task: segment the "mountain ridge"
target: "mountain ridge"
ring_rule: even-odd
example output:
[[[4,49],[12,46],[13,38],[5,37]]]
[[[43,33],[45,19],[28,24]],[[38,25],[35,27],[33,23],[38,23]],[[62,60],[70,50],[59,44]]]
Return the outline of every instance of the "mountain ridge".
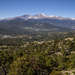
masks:
[[[75,20],[75,18],[65,17],[60,16],[50,15],[50,16],[43,13],[38,14],[32,15],[27,14],[20,16],[13,17],[9,18],[11,17],[7,18],[0,19],[0,21],[5,20],[12,20],[17,18],[26,19],[24,20],[32,19],[36,19],[49,18],[53,18],[61,20],[68,20],[66,19],[71,20]]]
[[[61,17],[59,16],[60,17],[56,16],[48,16],[44,14],[37,14],[35,15],[24,15],[12,18],[11,18],[0,20],[0,34],[15,34],[13,33],[21,34],[19,33],[24,34],[28,34],[33,33],[40,32],[44,33],[42,32],[60,32],[65,31],[63,32],[68,31],[68,32],[74,30],[75,30],[75,20],[73,19]]]

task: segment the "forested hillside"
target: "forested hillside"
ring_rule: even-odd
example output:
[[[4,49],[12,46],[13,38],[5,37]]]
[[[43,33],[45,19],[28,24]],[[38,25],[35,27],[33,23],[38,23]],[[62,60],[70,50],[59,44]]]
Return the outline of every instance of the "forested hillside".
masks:
[[[0,39],[0,75],[67,75],[71,74],[75,75],[75,37],[68,37],[66,38],[57,38],[52,40],[44,41],[34,41],[28,42],[23,39],[17,39],[19,38],[15,39],[15,38]]]

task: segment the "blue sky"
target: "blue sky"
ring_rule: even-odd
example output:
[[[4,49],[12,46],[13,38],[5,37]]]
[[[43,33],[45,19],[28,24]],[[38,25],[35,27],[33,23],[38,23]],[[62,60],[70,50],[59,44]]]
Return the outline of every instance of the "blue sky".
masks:
[[[20,16],[26,14],[31,14],[44,13],[48,15],[53,15],[67,17],[75,17],[75,0],[0,0],[0,18],[5,18],[9,17]]]

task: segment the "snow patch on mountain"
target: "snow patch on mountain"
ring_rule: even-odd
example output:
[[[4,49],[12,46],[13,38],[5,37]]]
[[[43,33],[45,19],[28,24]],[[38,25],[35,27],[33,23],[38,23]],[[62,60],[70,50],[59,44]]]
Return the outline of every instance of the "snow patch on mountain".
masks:
[[[0,21],[5,20],[10,20],[21,19],[25,20],[34,19],[46,19],[44,18],[48,19],[46,18],[50,19],[54,19],[65,20],[75,20],[75,18],[66,18],[59,16],[55,16],[53,15],[49,16],[43,13],[41,14],[31,15],[27,15],[19,16],[12,18],[0,19]]]

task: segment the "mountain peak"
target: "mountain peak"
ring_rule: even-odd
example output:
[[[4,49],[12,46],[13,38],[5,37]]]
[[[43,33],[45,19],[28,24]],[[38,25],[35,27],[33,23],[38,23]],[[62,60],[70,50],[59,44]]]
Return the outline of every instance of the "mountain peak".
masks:
[[[10,18],[0,19],[0,21],[5,20],[12,20],[17,19],[17,18],[26,20],[33,19],[44,19],[45,18],[52,19],[65,20],[75,20],[75,18],[67,18],[59,16],[50,15],[50,16],[43,13],[39,13],[41,14],[32,15],[26,14],[21,16],[13,17],[15,18]]]

